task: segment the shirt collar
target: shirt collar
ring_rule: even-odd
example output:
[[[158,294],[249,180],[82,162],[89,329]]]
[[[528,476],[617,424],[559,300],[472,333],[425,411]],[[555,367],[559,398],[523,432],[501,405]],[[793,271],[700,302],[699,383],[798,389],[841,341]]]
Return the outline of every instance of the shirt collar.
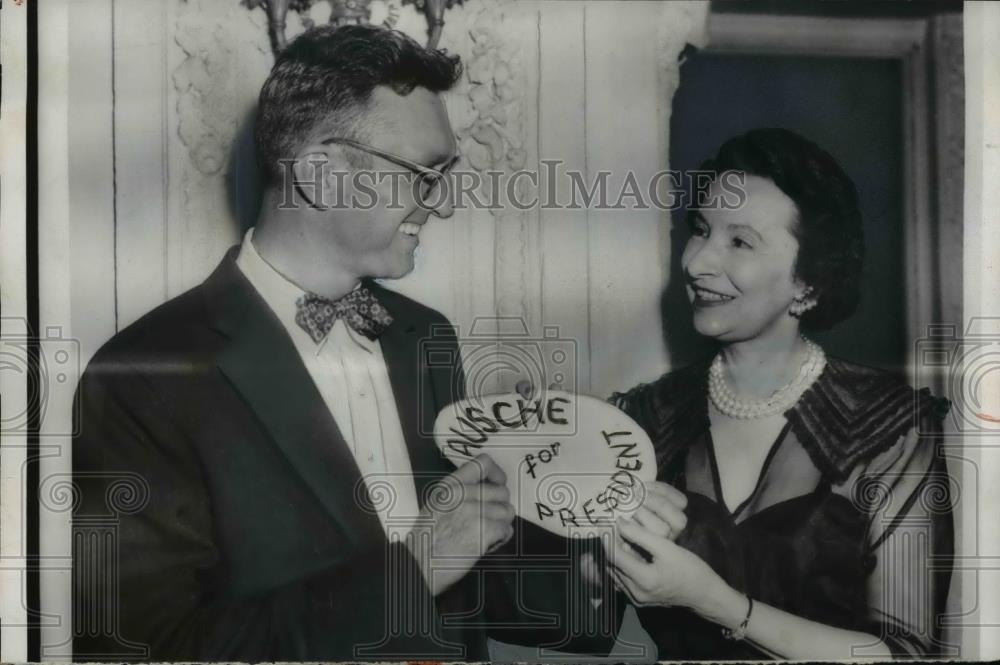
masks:
[[[296,322],[297,301],[308,293],[274,269],[257,251],[252,241],[254,228],[250,228],[244,235],[236,261],[237,265],[286,328],[295,337],[304,336],[318,355],[326,345],[334,340],[351,341],[370,353],[375,351],[377,341],[369,339],[348,326],[341,320],[337,321],[327,336],[317,344],[312,341]],[[343,334],[338,334],[338,328],[344,328]],[[360,288],[360,281],[353,290]]]

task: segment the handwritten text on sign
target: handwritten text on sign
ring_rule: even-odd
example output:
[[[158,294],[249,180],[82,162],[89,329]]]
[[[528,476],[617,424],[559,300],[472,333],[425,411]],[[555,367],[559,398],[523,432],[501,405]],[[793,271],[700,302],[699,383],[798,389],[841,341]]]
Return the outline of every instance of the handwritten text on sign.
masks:
[[[556,391],[548,391],[538,399],[528,400],[513,394],[494,395],[466,400],[452,405],[439,414],[435,427],[435,438],[444,455],[458,466],[486,452],[506,472],[514,506],[520,516],[557,534],[571,536],[585,535],[584,528],[610,524],[617,515],[626,515],[636,509],[644,496],[644,483],[656,479],[654,448],[644,431],[624,413],[599,399]]]

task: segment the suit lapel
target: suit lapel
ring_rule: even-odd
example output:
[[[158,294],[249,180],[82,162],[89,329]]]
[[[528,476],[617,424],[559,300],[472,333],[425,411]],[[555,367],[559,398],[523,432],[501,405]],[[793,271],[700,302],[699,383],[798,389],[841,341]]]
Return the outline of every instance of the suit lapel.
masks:
[[[209,311],[215,327],[231,338],[218,357],[218,365],[258,418],[270,436],[321,503],[355,543],[363,547],[385,538],[377,515],[362,509],[361,503],[368,501],[359,470],[350,450],[283,326],[235,265],[235,250],[231,252],[205,285]]]

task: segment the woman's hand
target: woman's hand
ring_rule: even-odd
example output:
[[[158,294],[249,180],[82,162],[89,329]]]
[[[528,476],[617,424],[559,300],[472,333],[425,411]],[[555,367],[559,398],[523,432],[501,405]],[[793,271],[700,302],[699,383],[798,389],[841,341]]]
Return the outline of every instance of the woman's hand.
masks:
[[[682,606],[698,611],[702,603],[711,602],[714,597],[714,592],[728,587],[718,575],[699,557],[633,520],[618,521],[617,535],[610,550],[605,548],[611,575],[617,587],[626,593],[636,606],[652,605]],[[647,562],[629,543],[642,547],[653,558]]]
[[[687,520],[684,510],[687,504],[687,496],[667,483],[656,481],[644,483],[645,496],[643,502],[630,518],[658,537],[671,540],[676,539],[686,526]],[[607,571],[602,571],[592,555],[588,553],[581,557],[581,571],[584,578],[595,586],[601,586]]]
[[[681,492],[667,483],[657,481],[644,483],[645,496],[643,502],[637,510],[631,515],[631,519],[647,529],[651,534],[674,541],[687,525],[687,519],[684,511],[687,505],[687,497]]]

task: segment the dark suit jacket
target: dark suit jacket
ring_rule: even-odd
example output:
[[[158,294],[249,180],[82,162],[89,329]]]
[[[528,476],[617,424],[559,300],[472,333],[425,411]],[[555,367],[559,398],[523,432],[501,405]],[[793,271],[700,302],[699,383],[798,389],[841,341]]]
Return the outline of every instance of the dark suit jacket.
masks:
[[[441,616],[482,617],[490,603],[511,616],[538,616],[537,608],[565,604],[566,587],[540,594],[533,607],[515,601],[525,580],[507,572],[470,576],[434,601],[406,545],[388,543],[376,513],[363,509],[366,497],[355,460],[283,327],[235,265],[235,249],[203,284],[159,307],[115,336],[92,360],[77,389],[78,436],[74,439],[73,461],[78,500],[74,513],[74,660],[149,658],[155,660],[356,660],[417,659],[484,660],[486,620],[444,622]],[[427,434],[439,410],[461,395],[463,381],[454,330],[441,314],[371,282],[367,284],[395,318],[380,339],[420,498],[429,481],[451,470]],[[522,643],[559,642],[568,621],[558,618],[537,635],[524,637],[531,620],[508,620],[500,638]]]

